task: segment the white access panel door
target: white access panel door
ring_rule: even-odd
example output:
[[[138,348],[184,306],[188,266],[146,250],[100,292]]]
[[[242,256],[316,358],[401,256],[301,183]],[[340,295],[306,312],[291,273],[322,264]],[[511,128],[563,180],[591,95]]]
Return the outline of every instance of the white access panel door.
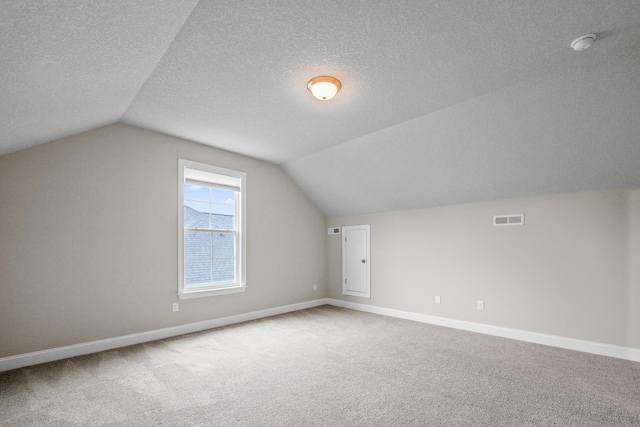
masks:
[[[343,287],[343,294],[346,295],[370,298],[370,225],[359,225],[357,226],[348,226],[342,227],[343,234],[342,245]]]

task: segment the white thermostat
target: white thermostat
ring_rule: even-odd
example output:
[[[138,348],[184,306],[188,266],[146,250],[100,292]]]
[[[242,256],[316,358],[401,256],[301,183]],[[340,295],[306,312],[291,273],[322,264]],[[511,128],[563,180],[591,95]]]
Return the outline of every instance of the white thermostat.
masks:
[[[341,228],[339,227],[331,227],[333,228],[328,228],[328,234],[331,235],[337,235],[341,234]]]

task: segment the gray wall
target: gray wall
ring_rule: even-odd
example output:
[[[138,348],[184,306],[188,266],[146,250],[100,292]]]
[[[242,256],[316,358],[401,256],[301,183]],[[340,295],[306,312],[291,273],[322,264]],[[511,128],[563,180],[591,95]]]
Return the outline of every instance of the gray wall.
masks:
[[[442,207],[327,220],[278,166],[126,125],[116,124],[0,157],[0,357],[206,320],[330,296],[360,303],[606,343],[640,348],[640,190],[594,192]],[[248,175],[248,288],[245,293],[182,301],[177,299],[177,161],[179,157],[245,171]],[[341,244],[338,236],[326,236],[325,226],[372,224],[372,299],[341,296]],[[525,227],[491,227],[492,215],[526,213]],[[477,299],[485,300],[485,311],[475,309]],[[180,313],[171,312],[171,303],[180,302]],[[442,305],[433,304],[435,294],[442,296]]]
[[[341,241],[339,236],[327,236],[329,297],[396,309],[610,344],[640,348],[640,190],[630,191],[611,191],[550,196],[329,219],[327,226],[371,224],[371,299],[342,296],[341,291]],[[492,227],[492,215],[525,213],[526,226]],[[476,300],[485,301],[485,311],[476,310]],[[434,304],[434,295],[442,296],[442,305]]]
[[[310,300],[325,296],[325,218],[278,166],[186,141],[121,124],[115,124],[92,131],[0,157],[0,331],[0,357],[167,327]],[[177,158],[183,158],[247,172],[248,283],[250,287],[245,293],[180,301],[177,297]],[[173,302],[180,302],[180,312],[172,313]]]

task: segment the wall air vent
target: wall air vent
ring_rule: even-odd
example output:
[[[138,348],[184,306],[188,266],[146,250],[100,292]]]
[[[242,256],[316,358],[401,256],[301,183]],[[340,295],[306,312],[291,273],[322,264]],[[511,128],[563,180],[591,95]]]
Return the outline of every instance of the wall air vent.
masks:
[[[499,215],[493,217],[493,226],[507,226],[520,225],[524,225],[524,214],[514,214],[510,215]]]
[[[341,234],[341,228],[339,227],[331,227],[333,228],[328,228],[328,235],[337,235]]]

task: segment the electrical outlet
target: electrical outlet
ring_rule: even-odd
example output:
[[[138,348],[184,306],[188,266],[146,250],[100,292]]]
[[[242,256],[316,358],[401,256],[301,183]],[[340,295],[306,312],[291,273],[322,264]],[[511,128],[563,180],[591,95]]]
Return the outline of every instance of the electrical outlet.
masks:
[[[314,284],[313,286],[313,290],[316,291],[317,291],[317,284]]]
[[[179,310],[179,303],[173,303],[173,312],[178,312]]]
[[[441,304],[441,297],[439,296],[435,296],[435,304]]]
[[[477,303],[477,309],[480,310],[484,310],[484,302],[480,300],[478,300]]]

